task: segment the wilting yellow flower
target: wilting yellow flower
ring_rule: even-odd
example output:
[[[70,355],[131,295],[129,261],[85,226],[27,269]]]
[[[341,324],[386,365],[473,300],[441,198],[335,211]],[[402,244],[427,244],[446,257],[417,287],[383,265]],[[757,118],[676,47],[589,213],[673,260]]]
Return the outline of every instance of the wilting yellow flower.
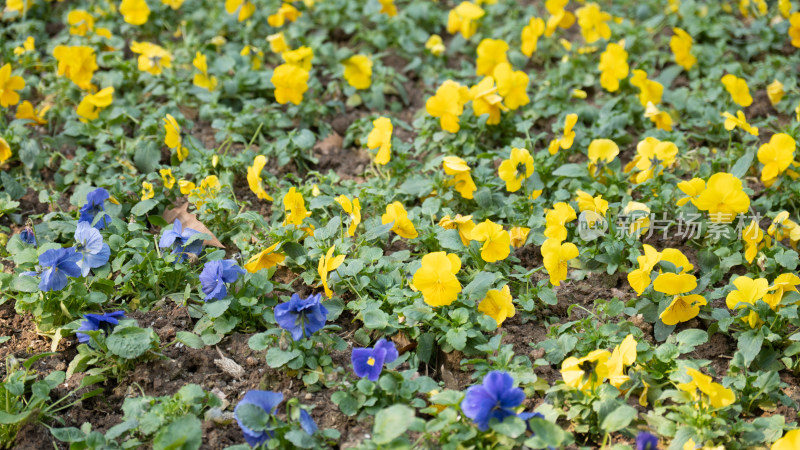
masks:
[[[784,436],[771,445],[770,450],[795,450],[800,448],[800,430],[795,429],[786,432]]]
[[[460,32],[465,39],[469,39],[477,30],[478,25],[476,21],[485,15],[485,11],[480,7],[470,2],[464,1],[449,12],[447,26],[447,31],[452,34]]]
[[[269,269],[279,264],[285,260],[285,255],[275,251],[279,243],[276,243],[271,246],[252,256],[244,266],[247,271],[251,273],[255,273],[262,269]]]
[[[99,112],[109,106],[113,101],[113,94],[116,90],[112,87],[107,87],[94,94],[88,94],[83,97],[77,108],[77,113],[83,122],[94,120],[98,118]]]
[[[446,48],[440,35],[435,34],[430,36],[428,40],[426,41],[425,48],[430,51],[430,53],[436,56],[443,54]]]
[[[574,220],[577,218],[575,210],[568,204],[564,202],[558,202],[553,205],[553,209],[546,211],[546,227],[544,233],[545,237],[561,241],[565,240],[567,236],[567,231],[565,224]]]
[[[271,78],[271,81],[275,87],[274,93],[276,100],[279,104],[285,104],[290,102],[298,106],[303,99],[303,94],[307,91],[308,87],[307,82],[309,78],[309,72],[295,65],[288,64],[282,64],[276,67]]]
[[[695,369],[687,367],[686,372],[692,379],[690,382],[677,384],[677,388],[689,394],[695,402],[700,402],[704,404],[709,404],[714,408],[720,408],[728,406],[735,402],[735,397],[734,392],[730,389],[725,388],[720,384],[713,382],[710,377]]]
[[[597,3],[592,2],[576,10],[575,14],[584,39],[588,43],[592,43],[602,38],[608,40],[611,36],[611,31],[607,23],[612,18],[611,15],[602,11]]]
[[[17,92],[25,87],[25,82],[23,78],[19,76],[11,76],[11,66],[8,62],[0,68],[0,106],[5,107],[15,105],[19,102],[20,98]]]
[[[132,25],[144,25],[148,20],[150,10],[145,0],[123,0],[120,4],[119,11],[123,16],[124,21]]]
[[[487,76],[492,75],[495,67],[501,63],[508,62],[507,53],[509,46],[504,40],[498,39],[492,39],[486,38],[481,41],[477,48],[476,75],[482,75]]]
[[[511,192],[515,192],[519,190],[525,180],[533,174],[534,170],[534,160],[527,149],[512,148],[510,158],[501,162],[498,170],[499,176],[506,184],[507,191]]]
[[[688,196],[681,199],[676,202],[677,206],[682,206],[691,200],[694,201],[705,188],[705,181],[699,178],[694,178],[688,181],[683,181],[677,184],[678,189],[682,192]]]
[[[378,12],[388,15],[389,17],[393,17],[397,15],[397,8],[395,4],[394,5],[394,0],[378,0],[381,5],[381,10]]]
[[[287,22],[294,22],[303,14],[290,3],[284,2],[276,13],[268,16],[268,24],[273,27],[281,27]]]
[[[545,33],[545,23],[543,19],[535,17],[532,17],[527,25],[522,29],[521,36],[521,52],[528,57],[531,57],[534,52],[536,52],[538,45],[538,39]]]
[[[729,223],[733,220],[737,213],[743,213],[747,212],[750,204],[750,199],[743,190],[741,180],[733,175],[728,173],[721,172],[711,176],[706,184],[706,188],[693,202],[698,209],[702,211],[708,211],[712,222],[719,223]]]
[[[659,317],[665,325],[675,325],[679,323],[686,322],[698,316],[700,311],[700,306],[706,305],[707,301],[703,296],[696,294],[690,295],[676,295],[668,306],[659,316]]]
[[[201,72],[193,76],[193,85],[212,91],[216,88],[218,82],[217,77],[213,76],[209,77],[208,72],[207,59],[205,55],[198,51],[193,61],[193,66]]]
[[[742,111],[737,111],[736,118],[731,114],[727,112],[720,113],[725,119],[724,126],[726,130],[730,131],[738,126],[738,127],[754,136],[759,136],[758,128],[750,125],[747,121],[746,117]]]
[[[481,258],[485,261],[490,263],[503,260],[509,256],[510,252],[510,235],[504,230],[502,226],[487,219],[483,222],[475,226],[470,234],[470,238],[483,243],[481,250]]]
[[[560,286],[561,282],[567,279],[568,267],[568,262],[573,259],[579,256],[579,250],[573,243],[563,243],[557,239],[549,238],[542,244],[541,251],[543,258],[543,266],[549,275],[551,284],[555,286]]]
[[[355,55],[342,62],[344,69],[344,77],[351,86],[357,89],[366,89],[370,87],[371,82],[373,62],[368,56],[362,55]]]
[[[153,75],[160,75],[164,68],[171,68],[172,55],[162,47],[158,45],[146,42],[141,42],[133,41],[130,48],[133,53],[139,54],[138,61],[138,68],[140,71],[147,72]]]
[[[452,175],[455,177],[447,183],[454,186],[455,190],[465,199],[472,199],[473,195],[477,188],[470,174],[471,170],[464,159],[454,156],[448,156],[443,158],[443,169],[447,175]]]
[[[14,55],[19,56],[25,53],[35,51],[35,38],[32,36],[28,36],[21,47],[15,47],[13,51]]]
[[[0,164],[6,161],[12,156],[12,152],[9,144],[4,138],[0,137]]]
[[[672,131],[672,126],[673,120],[671,116],[666,111],[662,111],[657,108],[652,102],[646,104],[645,110],[644,117],[650,119],[653,124],[659,129],[667,131]]]
[[[266,164],[267,160],[264,155],[258,155],[254,158],[252,166],[249,166],[247,172],[247,179],[250,190],[260,199],[265,200],[272,201],[273,199],[264,189],[262,182],[261,173]]]
[[[462,287],[456,276],[462,265],[457,255],[443,252],[434,252],[421,257],[421,267],[413,274],[412,285],[417,291],[422,292],[424,303],[434,307],[449,305],[455,301]]]
[[[341,265],[345,258],[345,255],[339,255],[335,257],[333,255],[335,246],[331,246],[328,250],[325,256],[320,259],[318,266],[318,273],[322,281],[322,283],[325,293],[328,298],[332,297],[333,293],[329,287],[327,281],[327,277],[328,273],[334,271]]]
[[[142,189],[140,193],[140,196],[142,201],[150,199],[154,197],[154,191],[153,186],[151,183],[147,182],[143,182],[142,185]]]
[[[189,200],[198,208],[217,196],[222,187],[221,183],[216,175],[208,175],[199,183],[201,184],[189,192]],[[181,186],[182,192],[183,190],[183,186]]]
[[[788,211],[781,211],[776,216],[768,228],[767,232],[769,237],[774,237],[778,242],[788,237],[793,241],[798,240],[794,238],[800,228],[797,223],[789,219],[789,215]],[[768,239],[768,246],[771,247],[771,243]]]
[[[645,254],[637,257],[638,268],[628,273],[627,278],[630,285],[636,291],[637,295],[641,295],[650,284],[651,280],[650,275],[654,267],[661,259],[661,254],[654,248],[647,244],[643,244],[644,253]]]
[[[750,106],[753,102],[753,98],[751,97],[747,83],[743,78],[739,78],[731,74],[726,74],[721,79],[721,81],[732,98],[733,101],[741,106],[746,107]]]
[[[514,227],[509,230],[510,242],[513,247],[518,248],[524,246],[530,232],[530,228],[524,227]]]
[[[244,21],[251,17],[254,13],[256,8],[254,4],[248,0],[225,0],[225,7],[227,14],[237,14],[237,20],[240,22]]]
[[[459,131],[460,127],[459,122],[459,117],[463,112],[463,107],[470,99],[470,89],[452,80],[447,80],[438,88],[435,95],[429,98],[426,102],[426,112],[432,116],[439,118],[442,129],[451,133],[455,133]]]
[[[21,15],[31,8],[35,0],[6,0],[6,11],[16,12]]]
[[[689,71],[697,61],[696,57],[691,53],[692,46],[694,41],[688,33],[682,29],[675,27],[673,29],[673,35],[670,40],[670,47],[674,55],[676,63],[681,66],[687,71]]]
[[[386,212],[381,217],[382,224],[394,223],[391,230],[401,237],[409,239],[413,239],[417,237],[418,233],[414,226],[413,222],[408,217],[408,213],[399,201],[396,201],[386,206]]]
[[[182,195],[186,195],[190,194],[194,189],[195,191],[196,186],[194,183],[183,179],[179,179],[181,180],[178,180],[179,189]]]
[[[164,5],[168,6],[172,9],[174,10],[178,10],[182,5],[184,1],[185,0],[161,0]]]
[[[93,30],[95,22],[91,14],[84,10],[77,9],[70,12],[67,17],[67,23],[71,26],[69,31],[71,35],[85,36],[88,32]]]
[[[661,141],[653,137],[648,137],[641,141],[637,145],[637,154],[631,162],[623,169],[626,173],[635,168],[640,171],[633,178],[634,183],[641,183],[654,177],[657,165],[659,169],[659,174],[663,172],[663,168],[672,166],[678,153],[678,148],[674,143],[667,141]]]
[[[313,49],[307,46],[302,46],[297,49],[288,51],[281,53],[282,58],[287,64],[294,65],[301,68],[306,71],[310,71],[312,67],[312,62],[314,54]]]
[[[497,93],[503,98],[505,106],[511,110],[515,110],[522,106],[528,104],[530,100],[527,94],[527,89],[529,82],[529,77],[524,71],[513,71],[509,62],[503,62],[494,67],[493,76],[497,84]]]
[[[560,371],[565,384],[573,388],[580,390],[584,392],[592,390],[601,385],[608,376],[608,369],[607,362],[611,354],[606,350],[596,350],[581,358],[571,357],[565,359],[562,363]]]
[[[609,383],[619,389],[629,378],[625,372],[625,368],[635,363],[637,356],[637,343],[632,334],[628,334],[619,345],[615,347],[606,363],[608,374]]]
[[[769,305],[772,310],[778,310],[784,294],[788,292],[798,292],[797,285],[800,285],[800,277],[792,273],[784,273],[775,278],[773,285],[769,287],[769,292],[764,296],[763,301]]]
[[[57,72],[59,76],[65,76],[83,90],[91,90],[91,79],[94,73],[98,68],[96,61],[94,48],[86,46],[67,46],[59,45],[53,49],[53,55],[58,62],[58,67]]]
[[[796,145],[795,140],[789,135],[785,133],[777,133],[772,135],[769,142],[761,145],[757,153],[758,159],[764,166],[761,171],[761,180],[767,186],[771,186],[777,177],[789,168],[793,162]]]
[[[661,102],[664,86],[659,82],[647,79],[647,74],[644,70],[635,69],[630,81],[632,85],[636,87],[640,90],[639,99],[640,103],[644,108],[649,103],[657,105]]]
[[[591,174],[595,174],[599,163],[603,162],[607,164],[613,161],[619,153],[619,148],[615,142],[609,139],[594,139],[590,144],[588,148],[588,157],[590,161],[588,167]]]
[[[729,309],[733,310],[743,308],[748,305],[753,306],[759,300],[764,298],[769,289],[769,284],[767,280],[763,278],[753,279],[748,276],[738,276],[733,282],[736,289],[730,292],[726,297],[726,304]],[[758,315],[752,310],[745,321],[754,329],[758,322]]]
[[[176,181],[174,177],[170,168],[166,168],[161,170],[160,168],[159,173],[162,178],[163,185],[166,189],[170,189],[174,186]]]
[[[785,94],[782,83],[776,79],[772,83],[768,85],[767,89],[767,93],[770,103],[774,106],[778,104],[781,100]]]
[[[469,94],[472,101],[474,115],[477,116],[488,114],[489,116],[486,122],[489,125],[494,125],[500,123],[501,111],[507,111],[507,108],[502,104],[503,98],[497,92],[493,77],[487,76],[482,79],[477,85],[472,86],[469,90]]]
[[[609,43],[604,51],[601,55],[598,68],[601,72],[600,79],[601,86],[609,92],[616,92],[619,88],[619,82],[628,76],[629,72],[629,67],[627,61],[628,54],[624,48],[625,43],[624,40],[617,43]]]
[[[544,35],[550,37],[555,31],[557,27],[564,29],[568,29],[574,24],[576,19],[573,13],[565,9],[565,8],[569,0],[547,0],[545,3],[545,7],[551,16],[547,19]]]
[[[788,30],[788,33],[791,39],[791,45],[800,48],[800,12],[793,12],[789,18],[790,22],[790,26]]]
[[[181,130],[180,126],[175,118],[170,114],[166,114],[164,120],[165,138],[164,142],[170,149],[174,149],[179,160],[182,161],[188,156],[189,150],[182,145]]]
[[[310,215],[305,206],[305,202],[302,194],[296,191],[295,187],[292,187],[287,193],[282,200],[286,214],[284,224],[292,224],[298,227],[302,224],[303,220]]]
[[[742,238],[745,248],[745,258],[748,263],[752,263],[758,252],[758,250],[764,246],[762,242],[764,234],[759,226],[757,221],[753,220],[747,227],[742,230]]]
[[[361,221],[361,207],[359,199],[355,197],[351,202],[345,195],[340,195],[334,199],[350,217],[350,225],[348,229],[348,236],[354,236],[357,227]]]
[[[491,317],[495,320],[499,328],[506,319],[515,315],[515,310],[510,292],[509,286],[507,285],[500,290],[490,290],[486,293],[486,297],[478,304],[478,310]]]
[[[577,202],[580,212],[587,211],[595,212],[603,216],[605,216],[609,206],[608,201],[604,200],[599,194],[595,197],[581,190],[576,190]]]
[[[287,43],[284,36],[283,31],[267,36],[267,40],[270,46],[270,50],[275,53],[280,54],[290,50],[290,48]]]
[[[471,239],[470,236],[476,224],[471,220],[472,216],[462,216],[458,213],[452,220],[449,215],[445,216],[439,221],[438,225],[446,229],[457,229],[460,238],[464,246],[468,246]]]
[[[37,111],[30,102],[26,100],[21,103],[17,108],[16,115],[16,119],[21,120],[27,120],[32,121],[28,124],[33,125],[37,124],[42,125],[47,124],[47,120],[43,117],[50,108],[49,103]]]
[[[370,150],[379,149],[374,159],[375,164],[384,165],[388,164],[391,158],[391,141],[393,130],[393,126],[390,119],[386,117],[379,117],[372,122],[373,128],[370,132],[367,139],[367,146]]]

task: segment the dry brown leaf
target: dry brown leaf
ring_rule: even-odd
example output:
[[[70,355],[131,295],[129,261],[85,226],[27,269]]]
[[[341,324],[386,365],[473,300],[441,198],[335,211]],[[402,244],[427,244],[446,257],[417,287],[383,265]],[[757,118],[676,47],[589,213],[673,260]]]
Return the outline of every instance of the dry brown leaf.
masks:
[[[315,144],[314,148],[315,152],[320,154],[327,155],[334,151],[342,148],[343,140],[342,136],[341,136],[335,132],[333,132],[327,136],[323,139]]]
[[[212,236],[214,240],[204,240],[203,244],[207,246],[212,246],[224,249],[225,247],[205,225],[197,219],[196,215],[188,212],[189,203],[187,202],[181,206],[171,209],[165,210],[162,216],[167,223],[172,224],[176,218],[180,220],[183,227],[193,229],[201,233],[207,234]]]

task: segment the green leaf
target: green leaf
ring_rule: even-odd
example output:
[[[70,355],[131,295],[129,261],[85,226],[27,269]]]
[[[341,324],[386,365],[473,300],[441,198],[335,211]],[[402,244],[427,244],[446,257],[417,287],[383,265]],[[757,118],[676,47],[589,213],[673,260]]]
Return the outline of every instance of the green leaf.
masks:
[[[20,275],[13,278],[11,284],[11,289],[22,292],[28,293],[39,292],[39,286],[38,288],[39,281],[36,277],[25,275]]]
[[[295,447],[300,448],[315,448],[315,441],[309,434],[302,430],[291,430],[284,435],[286,439],[292,443]]]
[[[397,404],[381,410],[375,416],[375,420],[373,429],[374,441],[378,444],[387,444],[396,438],[404,434],[411,425],[415,417],[415,413],[413,409],[405,405]]]
[[[746,153],[741,157],[737,161],[731,169],[730,172],[733,175],[738,178],[743,178],[747,173],[750,167],[754,157],[755,152],[751,150]]]
[[[374,309],[363,312],[363,321],[365,326],[370,329],[380,330],[385,328],[389,325],[388,320],[388,314],[381,310],[377,309]]]
[[[698,329],[687,329],[677,334],[676,339],[679,352],[683,354],[693,351],[696,347],[705,343],[708,341],[708,335],[707,331]]]
[[[147,199],[139,202],[131,208],[131,213],[135,216],[143,216],[155,207],[159,203],[153,199]]]
[[[554,171],[553,171],[552,175],[556,176],[560,176],[574,178],[583,176],[588,173],[586,166],[580,164],[570,163],[563,165]]]
[[[500,434],[514,439],[522,435],[526,429],[526,425],[523,420],[515,416],[506,417],[502,422],[493,423],[490,428]]]
[[[532,418],[528,420],[528,424],[535,435],[524,442],[526,446],[536,449],[547,448],[547,447],[560,448],[566,439],[567,435],[560,427],[553,423],[541,418]]]
[[[195,450],[201,447],[203,437],[201,422],[198,418],[193,415],[187,414],[187,415],[174,421],[168,426],[160,430],[153,441],[153,450]]]
[[[227,311],[230,305],[230,300],[216,300],[207,302],[203,305],[203,309],[210,318],[217,318],[221,316]]]
[[[246,427],[256,432],[264,431],[269,427],[270,415],[261,407],[251,403],[244,403],[236,406],[236,416],[241,423]]]
[[[473,300],[482,300],[491,286],[498,278],[498,273],[490,272],[480,271],[473,279],[463,290],[464,295]]]
[[[459,234],[456,229],[449,229],[437,228],[437,237],[439,244],[443,249],[452,250],[463,250],[464,247]]]
[[[776,253],[775,258],[776,262],[787,269],[793,271],[797,268],[799,259],[797,251],[787,249],[787,250]]]
[[[636,409],[628,405],[623,404],[618,407],[605,416],[601,424],[602,429],[607,432],[614,432],[622,429],[626,427],[637,417],[637,413]]]
[[[153,331],[150,328],[144,329],[136,327],[126,327],[119,329],[119,328],[106,339],[106,343],[110,352],[118,356],[128,359],[134,359],[144,354],[147,350],[151,348]]]
[[[193,333],[185,331],[180,331],[176,333],[176,340],[182,343],[188,347],[195,349],[200,349],[206,346],[203,341],[200,337]]]
[[[393,225],[393,222],[389,222],[391,223],[371,226],[363,236],[364,240],[369,241],[375,240],[389,233]]]
[[[299,350],[284,351],[276,347],[272,347],[274,348],[269,349],[266,355],[266,361],[270,368],[276,368],[281,367],[289,362],[298,357],[302,356],[302,352]]]
[[[741,334],[738,339],[738,349],[741,353],[744,359],[745,367],[749,367],[750,363],[753,361],[760,351],[763,343],[764,337],[759,330],[750,330]]]
[[[557,305],[558,301],[557,295],[553,289],[545,286],[545,287],[540,288],[537,294],[538,298],[544,303],[548,305]]]
[[[416,354],[420,361],[427,363],[429,362],[433,352],[434,342],[434,335],[431,333],[422,333],[417,340],[418,344],[416,350]]]

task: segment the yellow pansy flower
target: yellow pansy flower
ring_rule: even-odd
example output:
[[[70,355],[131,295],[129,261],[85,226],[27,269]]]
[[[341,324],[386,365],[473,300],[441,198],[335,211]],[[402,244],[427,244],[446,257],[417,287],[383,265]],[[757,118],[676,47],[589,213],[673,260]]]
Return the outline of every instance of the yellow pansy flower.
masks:
[[[473,112],[475,116],[487,114],[490,115],[486,122],[489,125],[494,125],[500,123],[501,111],[507,111],[507,108],[502,104],[503,98],[497,94],[497,89],[493,77],[487,76],[482,79],[478,84],[471,87],[469,91],[470,99],[472,100]]]
[[[515,310],[510,292],[509,286],[507,285],[500,290],[490,290],[486,293],[486,297],[478,304],[478,310],[491,317],[495,320],[499,328],[506,319],[515,315]]]
[[[765,245],[762,242],[764,237],[764,233],[759,226],[757,221],[753,220],[747,227],[742,230],[742,238],[745,248],[745,259],[748,263],[752,263],[758,253],[759,249]]]
[[[778,176],[788,169],[793,164],[796,145],[796,141],[789,135],[785,133],[777,133],[772,135],[769,142],[761,145],[758,150],[757,156],[759,161],[764,165],[761,171],[761,179],[766,186],[770,186]]]
[[[464,246],[468,246],[471,239],[470,238],[472,231],[476,224],[471,220],[473,216],[462,216],[458,213],[452,220],[449,215],[445,216],[439,221],[438,225],[446,229],[457,229],[460,238]]]
[[[518,248],[524,246],[530,232],[530,228],[524,227],[514,227],[509,230],[510,242],[513,247]]]
[[[181,130],[180,126],[175,118],[170,114],[166,114],[164,120],[165,138],[164,142],[170,149],[174,149],[179,160],[182,161],[188,156],[189,150],[182,145]]]
[[[731,96],[733,101],[743,107],[748,107],[753,103],[753,99],[750,94],[746,80],[743,79],[731,74],[726,74],[720,79],[725,88]]]
[[[459,117],[463,112],[463,107],[470,99],[470,89],[452,80],[447,80],[438,88],[435,95],[427,99],[426,104],[426,112],[432,116],[439,118],[442,129],[451,133],[456,133],[460,130]]]
[[[21,103],[17,108],[15,119],[24,120],[29,120],[31,125],[39,124],[40,125],[44,125],[49,122],[43,117],[50,108],[49,103],[37,111],[30,102],[26,100]]]
[[[682,67],[688,72],[698,60],[696,58],[691,52],[693,44],[693,39],[687,32],[680,28],[674,27],[673,29],[673,35],[670,39],[670,47],[675,58],[676,63]]]
[[[640,90],[639,99],[640,103],[644,108],[649,103],[657,105],[661,102],[664,86],[659,82],[647,79],[647,74],[644,70],[635,69],[630,81],[632,85],[636,87]]]
[[[12,152],[9,144],[4,138],[0,137],[0,164],[1,164],[8,160],[12,156]]]
[[[141,42],[133,41],[129,49],[134,53],[139,54],[138,60],[138,68],[140,71],[147,72],[153,75],[160,75],[164,68],[171,68],[172,55],[162,47],[158,45],[146,42]]]
[[[659,110],[652,102],[648,102],[645,108],[644,117],[647,118],[659,129],[667,131],[672,131],[673,118],[665,111]]]
[[[271,78],[271,81],[275,87],[274,93],[276,100],[279,104],[285,104],[290,102],[298,106],[303,99],[303,94],[307,91],[308,87],[307,82],[309,78],[309,72],[300,67],[288,63],[282,64],[276,67]]]
[[[69,46],[59,45],[54,48],[53,55],[58,62],[57,76],[64,76],[68,78],[79,87],[84,90],[89,90],[92,88],[91,81],[93,74],[98,68],[96,61],[94,48],[86,46]]]
[[[420,268],[413,274],[412,287],[423,294],[423,299],[426,304],[435,307],[449,305],[455,301],[462,287],[456,276],[462,265],[457,255],[444,252],[433,252],[422,257]]]
[[[510,158],[502,161],[498,169],[499,176],[506,184],[506,188],[508,192],[515,192],[520,189],[524,181],[534,173],[534,160],[527,149],[512,148]]]
[[[434,34],[429,37],[425,44],[425,48],[430,51],[430,53],[436,56],[443,54],[446,48],[440,35]]]
[[[597,69],[601,71],[600,80],[601,86],[609,92],[616,92],[619,88],[619,82],[628,76],[629,70],[629,66],[627,62],[628,54],[624,48],[625,43],[624,40],[617,43],[609,43],[604,51],[601,55]]]
[[[394,223],[391,230],[401,237],[408,239],[413,239],[417,237],[418,233],[414,226],[413,222],[408,217],[408,213],[399,201],[396,201],[386,206],[386,212],[381,217],[382,224]]]
[[[794,429],[786,432],[783,437],[774,442],[770,448],[770,450],[795,450],[800,448],[800,430]]]
[[[477,47],[476,75],[482,75],[487,76],[492,75],[496,66],[501,63],[508,63],[507,52],[509,48],[508,44],[503,40],[486,38],[481,41]]]
[[[120,4],[119,11],[123,16],[124,21],[132,25],[144,25],[148,20],[150,10],[145,0],[123,0]]]
[[[735,217],[737,213],[744,213],[748,211],[750,204],[750,199],[743,190],[742,183],[740,179],[731,174],[722,172],[712,175],[706,184],[706,188],[693,202],[698,209],[702,211],[708,211],[712,222],[719,223],[730,223]]]
[[[166,168],[161,170],[160,168],[159,173],[162,178],[163,185],[166,189],[170,189],[174,186],[176,181],[174,177],[170,168]]]
[[[281,57],[287,64],[294,65],[301,68],[306,71],[310,71],[312,67],[312,62],[314,55],[313,49],[307,46],[302,46],[294,50],[289,50],[281,53]]]
[[[343,208],[343,209],[349,216],[350,220],[350,224],[347,231],[348,236],[354,236],[357,227],[361,221],[361,207],[359,199],[355,197],[351,202],[345,195],[341,195],[333,199]]]
[[[318,266],[318,273],[321,279],[325,294],[328,298],[332,298],[333,292],[329,287],[327,281],[327,274],[335,270],[341,265],[345,258],[345,255],[339,255],[334,258],[333,254],[336,246],[331,246],[324,257],[320,258]]]
[[[532,17],[527,25],[522,29],[521,36],[521,51],[526,57],[531,57],[534,52],[536,52],[538,45],[538,39],[545,33],[545,23],[543,19],[535,17]]]
[[[732,390],[725,388],[721,385],[712,381],[710,377],[695,369],[691,368],[686,368],[686,374],[691,377],[691,381],[687,383],[681,383],[677,385],[677,388],[689,394],[695,402],[701,402],[709,405],[714,408],[720,408],[728,406],[735,402],[735,396]]]
[[[218,82],[217,77],[213,76],[209,77],[208,72],[207,59],[205,55],[198,51],[193,61],[193,66],[201,72],[193,76],[193,85],[212,91],[216,88]]]
[[[251,17],[254,13],[256,8],[254,4],[247,0],[225,0],[225,9],[228,14],[237,14],[237,20],[240,22],[244,21]]]
[[[651,282],[650,274],[655,266],[661,259],[661,254],[653,247],[647,244],[643,244],[644,253],[645,254],[637,257],[638,268],[628,272],[627,279],[631,287],[636,291],[637,295],[641,295]]]
[[[608,376],[608,369],[607,362],[611,354],[606,350],[596,350],[581,358],[571,357],[566,358],[562,363],[560,371],[565,384],[573,388],[584,392],[592,390],[601,385]]]
[[[283,31],[267,36],[267,40],[270,46],[270,50],[274,53],[281,54],[285,52],[291,50],[287,43]]]
[[[577,217],[575,210],[568,204],[564,202],[558,202],[553,205],[553,209],[547,210],[545,218],[546,220],[545,237],[561,241],[565,240],[567,236],[567,231],[565,224],[578,218]]]
[[[69,32],[73,35],[81,36],[85,36],[88,32],[93,30],[95,22],[93,17],[87,11],[78,9],[70,12],[67,17],[67,22],[70,26]]]
[[[78,106],[76,111],[82,122],[85,122],[97,119],[100,111],[101,111],[113,103],[113,94],[116,90],[112,87],[107,87],[94,94],[88,94],[84,96]]]
[[[628,334],[619,345],[614,348],[606,363],[608,374],[609,383],[619,389],[629,378],[625,372],[625,368],[634,364],[637,357],[637,343],[632,334]]]
[[[146,200],[151,199],[154,197],[154,191],[153,186],[151,183],[147,182],[143,182],[142,185],[142,189],[140,193],[141,199],[142,201]]]
[[[284,225],[288,224],[292,224],[298,227],[302,224],[303,220],[310,215],[305,206],[305,202],[302,194],[296,191],[295,187],[291,187],[285,196],[284,196],[282,201],[286,214]]]
[[[611,31],[607,23],[612,18],[611,15],[602,11],[597,3],[592,2],[576,10],[575,14],[583,36],[585,41],[589,43],[595,42],[601,38],[607,40],[611,37]]]
[[[455,190],[465,199],[472,199],[474,193],[477,188],[470,174],[471,170],[464,159],[454,156],[447,156],[443,158],[443,169],[447,175],[452,175],[455,177],[447,183],[454,186]]]
[[[770,103],[774,106],[778,104],[781,100],[785,94],[784,87],[782,83],[775,78],[774,81],[768,85],[767,89],[767,93]]]
[[[244,266],[247,271],[251,273],[255,273],[262,269],[268,269],[282,263],[285,259],[285,255],[275,251],[279,243],[276,243],[271,246],[252,256]]]
[[[265,155],[257,155],[254,159],[252,165],[248,167],[247,176],[248,185],[251,191],[260,199],[269,201],[273,201],[273,199],[264,189],[262,182],[261,173],[267,162]]]
[[[273,27],[281,27],[287,22],[294,22],[303,14],[290,3],[284,2],[275,14],[270,15],[267,19],[269,25]]]
[[[391,158],[391,141],[393,130],[393,126],[391,120],[387,117],[379,117],[372,122],[373,128],[368,135],[367,142],[367,146],[370,150],[379,149],[374,159],[375,164],[384,165],[388,164]]]
[[[490,263],[502,260],[508,257],[510,253],[510,235],[504,230],[502,226],[487,219],[483,222],[475,226],[470,234],[470,238],[483,243],[481,250],[481,258],[485,261]]]
[[[381,10],[378,12],[380,13],[388,15],[389,17],[393,17],[397,15],[397,8],[395,4],[394,5],[394,0],[378,0],[381,5]]]
[[[579,256],[579,250],[573,243],[563,243],[557,239],[549,238],[542,244],[541,250],[543,261],[543,265],[549,276],[552,286],[560,286],[561,282],[567,280],[568,266],[568,262],[573,259]]]
[[[513,71],[510,64],[506,61],[495,66],[493,73],[493,77],[497,85],[497,92],[502,98],[506,107],[511,110],[515,110],[522,106],[527,105],[530,101],[527,92],[529,81],[529,77],[524,71]]]
[[[373,62],[367,55],[355,55],[342,62],[344,69],[344,78],[351,86],[357,89],[368,89],[371,84]]]
[[[747,121],[746,117],[742,111],[737,111],[737,115],[735,117],[727,112],[720,113],[725,119],[724,126],[726,130],[730,131],[737,127],[741,128],[742,130],[751,134],[752,135],[757,137],[759,134],[758,128],[750,125]]]
[[[460,32],[465,39],[469,39],[477,30],[477,21],[485,15],[485,11],[479,6],[467,1],[463,1],[449,12],[447,26],[447,31],[452,34]]]

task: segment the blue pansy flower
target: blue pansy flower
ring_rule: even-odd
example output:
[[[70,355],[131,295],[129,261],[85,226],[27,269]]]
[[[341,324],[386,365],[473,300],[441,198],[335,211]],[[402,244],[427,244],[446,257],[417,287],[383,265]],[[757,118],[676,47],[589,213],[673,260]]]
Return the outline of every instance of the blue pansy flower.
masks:
[[[111,223],[111,217],[105,212],[104,201],[110,198],[109,192],[103,188],[98,188],[87,194],[86,203],[80,210],[80,222],[87,222],[92,225],[98,213],[102,214],[102,218],[93,226],[98,229],[103,229]]]
[[[298,294],[293,294],[289,301],[276,306],[274,310],[274,317],[279,326],[291,333],[293,340],[298,341],[305,337],[309,337],[324,326],[327,319],[328,310],[320,303],[321,294],[312,295],[305,299],[301,299]]]
[[[125,315],[124,311],[115,311],[104,314],[85,314],[83,317],[84,319],[76,332],[77,337],[79,342],[86,343],[90,341],[90,336],[87,334],[81,332],[83,331],[91,331],[102,330],[106,335],[113,331],[114,327],[119,324],[119,320],[125,319]]]
[[[382,338],[371,348],[353,348],[351,356],[351,361],[356,375],[362,378],[366,376],[371,381],[377,381],[381,373],[385,363],[390,363],[398,358],[398,352],[393,342]]]
[[[31,227],[27,226],[20,232],[20,237],[21,241],[29,245],[36,245],[37,243],[34,231]]]
[[[218,299],[223,299],[227,294],[226,283],[231,283],[235,282],[240,274],[246,273],[246,271],[237,265],[235,260],[210,261],[206,263],[202,272],[199,276],[202,286],[202,290],[206,295],[205,300]]]
[[[654,435],[648,432],[643,431],[638,434],[636,438],[636,450],[658,450],[658,438]]]
[[[247,404],[251,404],[260,407],[269,415],[273,415],[284,396],[280,393],[270,391],[252,390],[245,394],[243,398],[237,405],[234,411],[234,415],[238,424],[243,432],[246,442],[252,447],[256,447],[271,438],[271,433],[265,430],[259,431],[252,430],[246,427],[242,422],[238,413],[241,406]]]
[[[317,425],[313,419],[307,411],[303,409],[300,409],[299,421],[301,426],[304,431],[310,435],[313,435],[318,429]]]
[[[43,291],[60,290],[66,286],[68,281],[67,277],[81,277],[81,270],[77,264],[81,257],[72,247],[67,248],[51,249],[46,251],[39,256],[39,263],[44,270],[41,273],[41,279],[39,285],[39,289]]]
[[[469,387],[461,404],[461,408],[465,415],[473,420],[481,431],[488,430],[490,419],[496,419],[501,422],[507,417],[516,415],[514,408],[518,407],[525,399],[525,395],[522,389],[513,386],[513,379],[507,372],[499,371],[492,371],[485,376],[482,384]]]
[[[172,254],[180,254],[178,261],[182,261],[187,258],[187,253],[192,253],[198,256],[202,249],[202,240],[197,240],[188,245],[185,245],[191,237],[200,232],[190,228],[183,228],[180,219],[175,219],[172,229],[165,230],[159,241],[159,247],[164,248],[175,245]]]
[[[89,222],[79,222],[74,237],[77,244],[74,248],[81,258],[77,263],[81,270],[82,276],[87,276],[92,268],[97,268],[102,266],[108,262],[110,254],[110,250],[109,245],[103,242],[102,236],[98,230],[90,226]]]

